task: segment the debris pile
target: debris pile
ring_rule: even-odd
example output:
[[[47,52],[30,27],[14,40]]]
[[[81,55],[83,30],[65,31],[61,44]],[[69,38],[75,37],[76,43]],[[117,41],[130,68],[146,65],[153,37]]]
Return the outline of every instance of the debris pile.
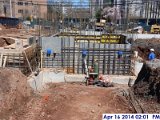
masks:
[[[0,118],[8,119],[10,118],[8,118],[10,114],[20,107],[22,107],[25,103],[30,95],[32,94],[31,90],[29,86],[27,86],[27,79],[20,71],[13,69],[2,69],[1,67],[0,72]]]

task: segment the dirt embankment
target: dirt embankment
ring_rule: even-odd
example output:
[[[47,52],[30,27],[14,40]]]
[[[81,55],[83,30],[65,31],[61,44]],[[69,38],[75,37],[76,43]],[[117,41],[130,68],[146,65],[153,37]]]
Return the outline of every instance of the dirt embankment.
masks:
[[[135,113],[134,109],[130,105],[127,95],[124,94],[124,90],[128,89],[127,86],[122,88],[118,86],[111,88],[107,88],[91,86],[86,86],[81,83],[66,83],[50,84],[48,88],[44,91],[40,93],[30,95],[30,91],[26,85],[27,85],[26,81],[26,77],[17,71],[5,69],[6,70],[0,70],[0,96],[1,100],[0,109],[0,119],[22,120],[66,120],[64,119],[71,120],[87,120],[91,119],[94,120],[98,120],[102,118],[102,113]]]
[[[19,34],[22,30],[21,29],[11,28],[9,29],[2,29],[0,32],[0,36],[4,36],[8,34]]]
[[[145,112],[154,113],[160,113],[160,103],[159,105],[160,101],[160,67],[154,68],[153,68],[147,64],[144,64],[135,82],[135,83],[132,88],[140,103],[144,108],[145,110]]]
[[[139,39],[135,40],[135,41],[133,45],[133,49],[138,51],[139,56],[143,58],[144,60],[148,60],[148,54],[150,53],[150,49],[153,48],[155,49],[155,53],[157,58],[160,59],[160,39]]]
[[[27,79],[20,71],[13,69],[2,69],[1,67],[0,72],[0,119],[3,118],[7,120],[10,114],[11,114],[17,109],[22,106],[26,102],[28,98],[31,94],[31,90],[29,86],[27,86]]]
[[[12,44],[15,43],[15,40],[14,40],[10,38],[0,37],[0,47],[4,47]]]

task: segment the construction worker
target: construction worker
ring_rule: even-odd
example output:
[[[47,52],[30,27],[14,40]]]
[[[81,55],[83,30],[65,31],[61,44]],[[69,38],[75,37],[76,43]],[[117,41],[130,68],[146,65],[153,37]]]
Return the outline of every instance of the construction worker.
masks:
[[[46,52],[47,53],[47,57],[50,57],[52,53],[52,49],[50,48],[48,48]]]
[[[120,49],[117,53],[118,55],[118,59],[122,59],[123,53]]]
[[[56,56],[56,51],[54,51],[53,54],[53,60]]]
[[[82,52],[82,58],[86,58],[88,51],[85,49],[83,49]]]
[[[150,49],[150,52],[148,58],[151,62],[153,60],[157,57],[156,56],[154,52],[154,49],[152,49],[154,48]]]
[[[94,61],[94,66],[93,64],[94,68],[93,66],[94,70],[94,73],[96,73],[94,76],[95,80],[99,79],[98,78],[99,70],[98,64],[98,60],[96,58]]]
[[[82,73],[86,73],[87,67],[87,63],[86,58],[88,51],[85,49],[83,49],[82,52]]]

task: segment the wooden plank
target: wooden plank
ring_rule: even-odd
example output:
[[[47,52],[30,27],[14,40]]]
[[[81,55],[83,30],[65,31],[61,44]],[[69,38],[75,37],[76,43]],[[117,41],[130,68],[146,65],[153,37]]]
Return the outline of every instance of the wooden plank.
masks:
[[[5,68],[7,59],[7,55],[6,57],[5,55],[3,63],[3,68]]]
[[[3,54],[2,52],[0,59],[0,67],[2,67],[3,58]]]

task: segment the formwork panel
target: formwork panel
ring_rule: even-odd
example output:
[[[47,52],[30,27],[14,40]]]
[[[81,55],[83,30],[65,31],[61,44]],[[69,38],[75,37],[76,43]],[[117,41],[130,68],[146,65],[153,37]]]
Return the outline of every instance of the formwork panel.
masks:
[[[87,62],[87,66],[93,66],[95,58],[96,59],[98,60],[99,69],[99,73],[105,74],[124,75],[128,75],[132,72],[130,71],[131,67],[131,59],[132,51],[131,46],[130,44],[126,44],[121,42],[121,44],[117,44],[103,43],[99,42],[100,36],[99,39],[79,39],[72,37],[61,37],[61,39],[59,39],[61,44],[59,47],[61,48],[61,52],[53,59],[53,58],[52,54],[50,57],[46,57],[45,53],[44,51],[43,60],[43,67],[47,67],[49,68],[56,67],[60,67],[64,68],[67,72],[68,73],[72,73],[83,74],[84,72],[84,67],[82,55],[82,52],[84,49],[87,50],[87,54],[86,58]],[[120,60],[119,61],[117,53],[119,50],[123,51],[123,58]],[[53,50],[54,52],[54,47]]]

